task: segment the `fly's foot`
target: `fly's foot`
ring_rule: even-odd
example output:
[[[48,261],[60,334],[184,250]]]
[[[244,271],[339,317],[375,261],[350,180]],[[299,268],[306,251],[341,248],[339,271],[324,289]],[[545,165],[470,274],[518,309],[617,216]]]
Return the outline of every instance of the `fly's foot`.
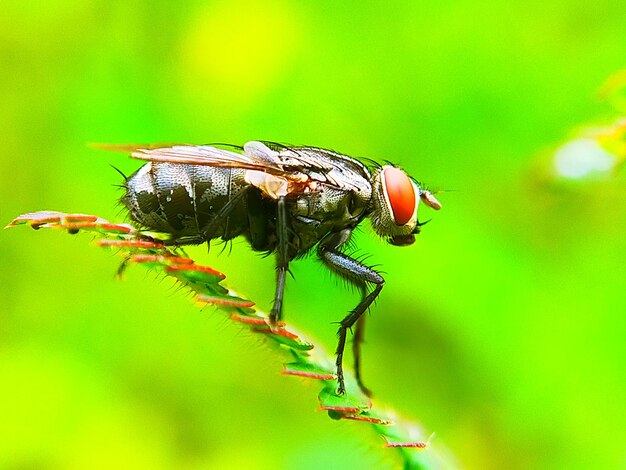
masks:
[[[281,321],[279,313],[275,311],[272,309],[269,316],[269,326],[272,331],[275,332],[285,327],[285,322]]]

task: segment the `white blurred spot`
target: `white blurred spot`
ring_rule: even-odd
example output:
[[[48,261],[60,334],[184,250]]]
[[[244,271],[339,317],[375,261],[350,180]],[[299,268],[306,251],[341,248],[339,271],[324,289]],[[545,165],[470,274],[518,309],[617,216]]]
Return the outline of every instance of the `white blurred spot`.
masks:
[[[596,140],[589,138],[583,138],[566,143],[556,151],[554,159],[555,168],[558,175],[570,179],[580,179],[595,174],[605,174],[612,170],[617,163],[617,158],[613,155],[602,148]]]

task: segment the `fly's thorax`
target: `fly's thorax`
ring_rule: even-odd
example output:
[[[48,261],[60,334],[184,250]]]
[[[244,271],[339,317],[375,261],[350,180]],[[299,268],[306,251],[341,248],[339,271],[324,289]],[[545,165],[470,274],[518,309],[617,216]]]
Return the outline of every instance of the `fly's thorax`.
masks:
[[[310,219],[329,222],[336,227],[346,227],[354,224],[355,220],[361,220],[367,209],[367,201],[360,198],[353,192],[322,186],[315,192],[301,194],[296,198],[292,214],[303,219]]]
[[[367,202],[355,196],[354,192],[341,190],[324,185],[319,188],[317,192],[299,194],[289,205],[291,227],[294,238],[290,243],[297,251],[296,256],[305,253],[329,233],[339,231],[346,228],[353,228],[364,218],[367,208]]]
[[[387,238],[390,243],[396,245],[411,245],[415,240],[414,235],[420,232],[420,226],[417,213],[420,199],[431,207],[437,209],[441,206],[431,193],[423,189],[410,178],[402,169],[389,165],[385,165],[375,171],[372,177],[373,191],[370,212],[373,229],[382,237]]]

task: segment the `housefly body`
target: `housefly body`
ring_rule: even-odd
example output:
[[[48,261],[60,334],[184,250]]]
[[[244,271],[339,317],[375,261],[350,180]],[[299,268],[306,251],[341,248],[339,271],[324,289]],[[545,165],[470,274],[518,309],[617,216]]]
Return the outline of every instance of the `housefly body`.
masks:
[[[420,200],[437,211],[441,206],[435,197],[399,168],[392,165],[364,164],[355,159],[330,150],[306,146],[286,146],[270,142],[252,141],[242,146],[206,145],[149,146],[134,149],[131,156],[148,162],[126,180],[123,200],[134,222],[144,229],[165,234],[167,243],[174,245],[199,244],[220,238],[227,241],[239,236],[245,237],[255,251],[276,254],[276,291],[270,317],[271,324],[276,327],[282,316],[284,286],[290,262],[314,250],[321,261],[332,271],[358,288],[362,295],[361,302],[340,322],[336,355],[336,370],[339,395],[345,392],[342,364],[347,332],[354,326],[354,357],[356,378],[362,390],[368,392],[362,384],[359,363],[365,312],[383,289],[384,280],[380,273],[343,251],[354,229],[366,218],[370,219],[375,232],[393,245],[403,246],[412,244],[421,226],[417,214]]]

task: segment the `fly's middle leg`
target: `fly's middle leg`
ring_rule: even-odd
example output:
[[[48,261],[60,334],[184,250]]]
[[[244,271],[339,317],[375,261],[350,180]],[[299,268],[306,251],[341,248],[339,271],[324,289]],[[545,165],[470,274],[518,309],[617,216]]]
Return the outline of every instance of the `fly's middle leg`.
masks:
[[[288,235],[286,204],[284,197],[279,197],[277,204],[276,231],[277,239],[277,263],[276,267],[277,273],[276,284],[276,288],[273,306],[270,313],[270,323],[274,326],[278,325],[282,317],[282,310],[286,275],[289,270]]]

